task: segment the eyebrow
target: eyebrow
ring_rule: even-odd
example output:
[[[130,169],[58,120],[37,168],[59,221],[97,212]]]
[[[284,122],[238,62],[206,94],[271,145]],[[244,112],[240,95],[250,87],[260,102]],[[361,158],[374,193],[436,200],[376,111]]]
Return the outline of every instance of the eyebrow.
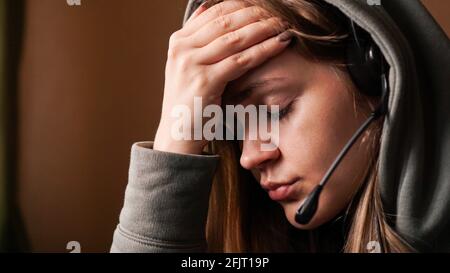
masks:
[[[239,90],[241,91],[236,92],[236,94],[231,96],[231,100],[236,103],[241,102],[245,100],[251,96],[253,92],[257,90],[270,85],[270,84],[286,80],[286,78],[284,77],[272,77],[274,78],[270,78],[258,80],[251,82]]]

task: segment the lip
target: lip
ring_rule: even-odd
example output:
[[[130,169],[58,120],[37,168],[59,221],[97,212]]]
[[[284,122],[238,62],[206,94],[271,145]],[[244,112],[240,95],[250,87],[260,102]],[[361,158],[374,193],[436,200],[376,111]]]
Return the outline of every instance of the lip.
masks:
[[[270,198],[275,201],[282,201],[286,200],[291,199],[293,198],[294,190],[294,186],[298,181],[299,183],[299,179],[295,179],[294,181],[286,183],[264,183],[263,186],[267,191]]]

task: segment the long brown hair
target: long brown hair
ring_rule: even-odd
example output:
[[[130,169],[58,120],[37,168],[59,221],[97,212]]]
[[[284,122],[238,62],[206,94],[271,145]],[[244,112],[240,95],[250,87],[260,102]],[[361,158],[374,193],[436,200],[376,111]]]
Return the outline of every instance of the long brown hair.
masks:
[[[221,156],[221,161],[213,183],[210,200],[206,231],[208,251],[213,252],[330,252],[340,251],[349,252],[368,252],[368,242],[376,241],[382,246],[381,252],[406,252],[411,250],[407,243],[390,227],[384,213],[378,188],[378,155],[383,121],[380,120],[370,128],[364,136],[370,141],[369,150],[371,160],[365,171],[364,181],[356,193],[340,221],[327,224],[312,231],[304,231],[293,228],[285,218],[281,206],[269,199],[250,173],[239,166],[239,148],[235,142],[225,141],[215,141],[209,144],[209,151]],[[296,37],[290,47],[309,60],[326,63],[345,74],[345,49],[348,42],[348,19],[336,8],[320,0],[241,0],[250,4],[262,7],[272,15],[281,18],[289,23]],[[371,101],[353,88],[356,108],[369,105]],[[335,245],[329,244],[336,241]],[[222,2],[216,0],[211,2]]]

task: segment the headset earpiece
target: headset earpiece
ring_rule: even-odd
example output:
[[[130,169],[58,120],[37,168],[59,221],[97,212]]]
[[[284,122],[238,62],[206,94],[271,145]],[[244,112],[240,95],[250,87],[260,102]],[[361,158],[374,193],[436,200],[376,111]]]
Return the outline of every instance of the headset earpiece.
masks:
[[[351,29],[352,33],[347,50],[347,67],[350,75],[354,83],[361,93],[370,96],[381,96],[382,84],[380,77],[383,74],[385,62],[381,52],[377,45],[373,41],[369,34],[356,25],[351,20]]]

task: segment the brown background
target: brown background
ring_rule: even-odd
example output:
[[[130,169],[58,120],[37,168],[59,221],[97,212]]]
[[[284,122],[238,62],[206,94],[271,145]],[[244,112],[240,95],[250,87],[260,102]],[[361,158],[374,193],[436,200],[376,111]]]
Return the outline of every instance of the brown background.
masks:
[[[168,39],[171,33],[180,28],[186,0],[104,0],[90,1],[82,0],[81,7],[69,7],[64,0],[27,0],[26,23],[23,54],[20,74],[19,117],[19,201],[33,251],[66,252],[66,243],[73,240],[81,242],[82,252],[99,252],[108,251],[122,203],[127,177],[130,147],[133,142],[153,139],[159,117],[164,81],[164,68]],[[423,0],[449,34],[450,31],[450,0]]]

